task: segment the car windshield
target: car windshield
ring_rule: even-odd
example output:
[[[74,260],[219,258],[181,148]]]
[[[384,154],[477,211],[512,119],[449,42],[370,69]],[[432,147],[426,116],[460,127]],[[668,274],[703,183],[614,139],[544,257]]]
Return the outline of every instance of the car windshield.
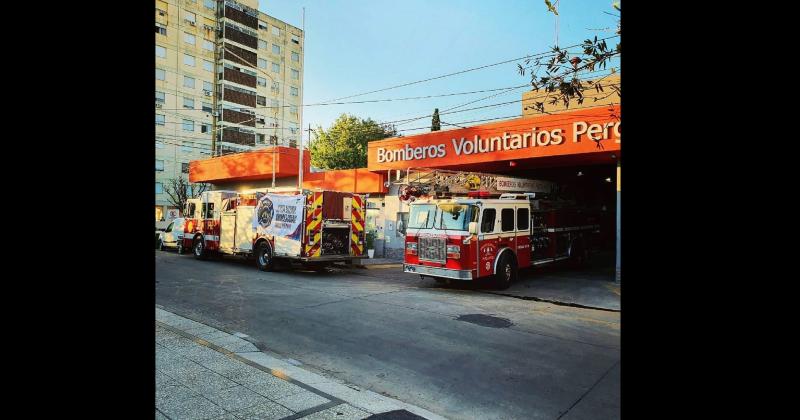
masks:
[[[417,228],[429,228],[433,227],[434,216],[436,211],[436,206],[432,204],[420,204],[416,205],[412,205],[409,217],[408,228],[414,229]]]
[[[473,206],[454,204],[440,204],[438,207],[437,220],[435,224],[436,228],[440,229],[455,230],[468,230],[468,222],[476,221],[477,212],[475,211]]]

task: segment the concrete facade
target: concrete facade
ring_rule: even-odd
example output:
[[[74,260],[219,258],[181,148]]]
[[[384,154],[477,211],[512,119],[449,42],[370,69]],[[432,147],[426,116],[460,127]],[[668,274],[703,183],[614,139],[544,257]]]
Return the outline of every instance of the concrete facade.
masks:
[[[156,175],[156,220],[169,214],[168,210],[174,209],[164,191],[169,180],[182,176],[188,179],[189,162],[217,155],[264,148],[274,144],[297,148],[301,137],[302,115],[304,36],[302,30],[257,10],[258,0],[231,1],[197,0],[156,0],[155,26],[156,62],[156,139],[155,143]]]

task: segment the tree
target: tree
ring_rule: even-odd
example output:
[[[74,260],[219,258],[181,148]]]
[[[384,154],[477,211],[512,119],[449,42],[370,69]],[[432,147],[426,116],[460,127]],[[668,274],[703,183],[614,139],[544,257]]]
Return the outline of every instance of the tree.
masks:
[[[436,108],[433,114],[432,119],[432,124],[431,131],[437,131],[441,130],[441,126],[440,121],[438,108]]]
[[[348,169],[364,167],[367,165],[367,144],[371,141],[397,136],[396,127],[389,125],[382,125],[370,119],[362,119],[352,115],[343,114],[326,130],[320,127],[314,130],[315,138],[310,141],[309,148],[311,155],[311,166],[323,169]]]
[[[209,185],[202,183],[190,185],[186,179],[182,176],[166,180],[164,190],[171,204],[176,207],[182,212],[188,199],[191,198],[196,198],[200,196],[200,194],[208,189]]]
[[[568,108],[572,101],[582,104],[584,100],[584,92],[587,88],[602,93],[609,89],[609,96],[616,94],[621,96],[619,83],[606,83],[601,80],[615,73],[612,68],[612,73],[595,80],[582,81],[581,71],[593,72],[597,69],[605,69],[611,60],[621,55],[621,49],[619,41],[614,48],[609,48],[604,38],[599,40],[596,35],[593,39],[586,39],[581,45],[582,53],[574,54],[556,45],[552,49],[551,54],[525,60],[525,66],[518,64],[518,71],[523,76],[530,70],[531,84],[535,91],[543,90],[547,93],[543,99],[526,106],[526,108],[534,109],[542,113],[546,113],[545,104],[555,105],[561,102]],[[550,1],[544,0],[548,11],[557,15],[557,10]],[[612,3],[614,10],[621,11],[620,3]],[[616,34],[621,35],[621,27],[618,19]],[[542,69],[546,72],[543,76],[539,74]],[[596,101],[603,98],[595,98]]]

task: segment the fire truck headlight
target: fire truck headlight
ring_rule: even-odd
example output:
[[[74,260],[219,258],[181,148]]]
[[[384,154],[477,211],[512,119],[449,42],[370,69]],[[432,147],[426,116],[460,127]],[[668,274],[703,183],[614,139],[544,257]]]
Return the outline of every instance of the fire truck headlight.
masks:
[[[415,242],[407,242],[406,245],[406,253],[412,255],[417,255],[417,243]]]
[[[458,245],[447,245],[446,251],[447,253],[447,258],[459,259],[461,258],[460,251],[460,246]]]

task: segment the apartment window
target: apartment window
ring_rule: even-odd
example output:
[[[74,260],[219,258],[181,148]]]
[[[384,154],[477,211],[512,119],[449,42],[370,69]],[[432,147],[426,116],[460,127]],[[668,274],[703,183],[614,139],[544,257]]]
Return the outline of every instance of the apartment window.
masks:
[[[295,105],[291,105],[290,108],[290,114],[295,115],[299,114],[298,113],[298,107]]]
[[[156,182],[155,185],[155,193],[158,194],[162,194],[163,192],[163,186],[161,182]]]
[[[277,26],[272,26],[272,34],[276,36],[280,36],[281,33],[280,28],[276,27]]]
[[[165,101],[165,96],[164,92],[155,91],[155,101],[158,103],[162,103],[162,105]]]
[[[212,104],[206,103],[202,103],[202,110],[205,112],[213,112]]]
[[[211,130],[210,129],[211,126],[208,124],[201,124],[201,133],[210,133]]]
[[[277,63],[272,63],[272,72],[279,73],[280,73],[280,65]]]
[[[267,29],[268,27],[267,23],[264,22],[260,20],[258,22],[258,28],[261,29]]]
[[[262,96],[257,96],[257,104],[262,106],[266,105],[266,97]]]
[[[203,81],[203,90],[208,92],[212,92],[213,91],[213,87],[212,83],[207,81]]]
[[[299,45],[299,36],[293,34],[291,37],[291,42],[292,42]]]
[[[295,62],[299,62],[299,53],[295,52],[292,52],[291,55],[291,60]]]
[[[183,163],[183,162],[181,163],[182,173],[188,174],[189,172],[189,163]]]
[[[181,152],[186,153],[190,153],[192,150],[192,145],[190,142],[186,141],[182,141],[181,144]]]
[[[207,60],[203,60],[203,69],[210,72],[213,72],[213,62]]]
[[[291,69],[291,78],[295,80],[299,80],[299,71],[295,69]]]
[[[275,81],[274,81],[271,86],[271,90],[275,93],[279,93],[280,91],[280,86],[279,82]]]
[[[165,80],[165,71],[162,69],[158,69],[157,67],[156,72],[156,79],[159,80]]]
[[[165,26],[158,23],[156,23],[155,26],[155,32],[162,35],[167,35],[167,30]]]
[[[156,114],[156,124],[159,125],[165,125],[165,115],[161,114]]]
[[[193,26],[196,25],[196,14],[194,13],[189,12],[185,12],[184,20]]]
[[[195,45],[196,43],[196,37],[193,35],[188,33],[184,33],[184,42],[191,45]]]
[[[263,59],[259,58],[257,63],[259,68],[267,69],[267,61]]]
[[[214,51],[214,44],[212,41],[206,40],[204,38],[202,48],[208,51]]]
[[[193,132],[194,130],[194,121],[190,120],[183,119],[182,122],[183,130],[186,131]]]
[[[164,161],[162,160],[156,160],[155,163],[155,171],[164,171]]]
[[[266,79],[261,77],[257,77],[257,84],[260,86],[266,86]]]
[[[280,48],[281,47],[275,44],[272,44],[272,53],[280,55],[279,54],[281,53]]]
[[[157,138],[155,143],[155,147],[158,149],[163,149],[164,147],[164,143],[163,139],[159,139]]]
[[[191,88],[195,88],[195,79],[191,77],[187,76],[184,76],[184,81],[183,86],[186,87]]]
[[[183,107],[189,109],[194,109],[194,99],[185,97],[183,99]]]
[[[163,47],[156,45],[156,56],[158,57],[165,58],[166,56],[166,49]]]
[[[271,107],[274,108],[278,108],[280,107],[280,103],[279,101],[275,99],[271,99]]]
[[[188,54],[184,54],[184,65],[185,65],[193,67],[195,66],[195,57]]]
[[[215,10],[216,8],[216,2],[213,0],[204,0],[204,6],[209,9],[211,10]]]
[[[296,87],[291,87],[290,92],[291,96],[299,96],[299,89]]]
[[[258,40],[258,49],[267,49],[268,47],[268,43],[262,40]]]

